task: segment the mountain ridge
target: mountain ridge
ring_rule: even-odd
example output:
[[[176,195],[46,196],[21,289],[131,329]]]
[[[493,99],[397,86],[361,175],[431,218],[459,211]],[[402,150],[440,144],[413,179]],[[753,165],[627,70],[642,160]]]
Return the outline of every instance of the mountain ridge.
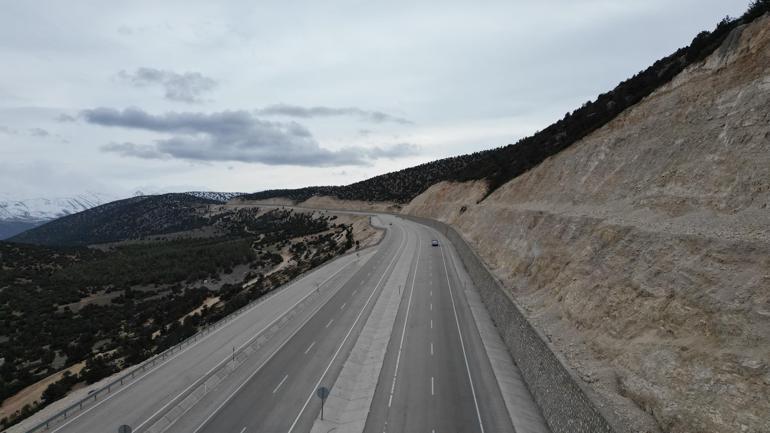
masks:
[[[119,241],[153,235],[159,235],[201,227],[206,224],[200,210],[207,206],[222,204],[220,200],[197,197],[186,193],[171,193],[159,195],[138,196],[111,202],[74,214],[62,217],[7,239],[12,242],[46,245],[78,246]]]

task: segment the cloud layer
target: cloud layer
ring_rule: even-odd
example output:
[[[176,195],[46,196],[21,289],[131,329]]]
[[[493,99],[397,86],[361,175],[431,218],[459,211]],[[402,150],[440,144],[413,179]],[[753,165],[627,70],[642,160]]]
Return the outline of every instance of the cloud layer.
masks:
[[[131,73],[122,70],[118,74],[119,79],[137,87],[143,87],[157,85],[163,87],[165,91],[165,98],[169,100],[180,102],[191,103],[202,102],[201,95],[214,89],[217,85],[216,81],[197,72],[186,72],[182,74],[171,71],[142,67]]]
[[[305,127],[295,122],[272,122],[259,119],[247,111],[227,111],[212,113],[180,112],[169,112],[162,115],[153,115],[137,108],[117,109],[101,107],[80,112],[82,118],[89,123],[109,127],[120,127],[169,134],[169,138],[157,140],[155,144],[113,143],[102,146],[103,151],[117,153],[121,155],[149,159],[173,158],[204,161],[236,161],[274,165],[286,165],[324,167],[348,165],[369,165],[375,159],[393,159],[416,154],[418,149],[415,145],[404,143],[386,147],[367,147],[355,146],[332,150],[322,148]]]
[[[340,108],[321,106],[307,107],[285,104],[276,104],[267,106],[263,108],[255,110],[256,115],[271,116],[282,116],[302,118],[327,117],[338,116],[351,116],[358,117],[369,122],[378,123],[390,122],[400,124],[413,124],[413,122],[407,119],[390,115],[379,111],[369,111],[354,107],[340,107]]]

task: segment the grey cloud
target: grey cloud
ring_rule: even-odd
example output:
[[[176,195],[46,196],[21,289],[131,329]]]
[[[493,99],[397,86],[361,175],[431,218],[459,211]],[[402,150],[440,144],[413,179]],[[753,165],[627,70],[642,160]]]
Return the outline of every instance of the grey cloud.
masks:
[[[389,122],[401,124],[413,124],[413,122],[407,119],[390,115],[379,111],[369,111],[354,107],[342,107],[338,108],[321,106],[307,107],[285,104],[276,104],[267,106],[263,108],[255,110],[255,114],[267,116],[281,116],[305,118],[341,116],[354,116],[370,122],[379,123]]]
[[[113,152],[123,156],[135,157],[145,159],[167,159],[169,156],[159,151],[156,146],[148,145],[140,145],[128,142],[123,143],[112,143],[101,146],[100,149],[105,152]]]
[[[369,165],[372,160],[384,158],[392,159],[415,154],[418,149],[415,145],[401,144],[390,147],[369,148],[356,146],[337,150],[323,149],[305,127],[295,122],[275,122],[260,120],[247,111],[226,111],[214,113],[171,112],[161,115],[153,115],[136,108],[121,110],[101,107],[81,112],[81,117],[91,124],[112,127],[122,127],[170,134],[171,137],[157,140],[154,145],[139,145],[131,143],[111,144],[102,147],[103,151],[144,158],[170,157],[189,160],[255,162],[272,165],[319,166],[323,167],[347,165]]]
[[[0,126],[0,133],[3,133],[9,135],[17,135],[18,133],[18,131],[12,128],[11,128],[4,126]]]
[[[31,136],[40,137],[46,137],[51,136],[49,132],[41,128],[32,128],[28,130],[28,131]]]
[[[57,116],[56,115],[55,121],[65,123],[70,122],[75,122],[76,118],[70,115],[65,113],[62,113]]]
[[[201,95],[214,89],[217,85],[216,81],[197,72],[186,72],[182,74],[171,71],[143,67],[138,69],[133,73],[129,73],[121,70],[118,74],[118,78],[137,87],[142,87],[154,85],[159,85],[163,87],[165,91],[165,98],[174,101],[190,103],[202,102]]]
[[[373,159],[395,159],[407,156],[415,155],[419,153],[419,147],[410,143],[399,143],[388,147],[376,147],[368,149],[367,156]]]

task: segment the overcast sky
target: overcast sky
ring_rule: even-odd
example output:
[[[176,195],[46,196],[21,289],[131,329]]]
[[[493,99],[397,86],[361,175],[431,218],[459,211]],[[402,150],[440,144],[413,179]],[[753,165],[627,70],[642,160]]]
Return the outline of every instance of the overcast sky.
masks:
[[[91,190],[121,197],[140,189],[146,192],[198,190],[245,191],[323,184],[344,184],[434,159],[504,145],[536,131],[690,41],[700,30],[711,29],[724,15],[740,16],[749,0],[625,0],[385,1],[162,1],[0,1],[0,193],[20,198],[64,196]]]

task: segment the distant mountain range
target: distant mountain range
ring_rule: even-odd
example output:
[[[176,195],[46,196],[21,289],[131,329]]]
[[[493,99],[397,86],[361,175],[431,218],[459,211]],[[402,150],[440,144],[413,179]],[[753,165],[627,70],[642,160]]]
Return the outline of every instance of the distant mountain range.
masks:
[[[74,214],[114,200],[118,198],[106,194],[90,192],[68,197],[57,197],[47,198],[43,197],[29,198],[13,197],[9,194],[0,193],[0,239],[5,239],[27,230],[63,216]]]
[[[63,217],[71,215],[115,201],[122,198],[106,194],[93,192],[86,193],[68,197],[36,198],[18,198],[6,193],[0,193],[0,240],[10,238],[25,231]],[[184,194],[200,199],[213,202],[224,202],[243,193],[199,191],[192,191]],[[146,196],[150,195],[137,190],[134,196]]]
[[[0,220],[8,221],[12,220],[27,221],[46,221],[85,210],[114,200],[119,198],[105,194],[90,192],[74,196],[46,198],[42,197],[34,198],[14,198],[9,194],[0,194]]]

